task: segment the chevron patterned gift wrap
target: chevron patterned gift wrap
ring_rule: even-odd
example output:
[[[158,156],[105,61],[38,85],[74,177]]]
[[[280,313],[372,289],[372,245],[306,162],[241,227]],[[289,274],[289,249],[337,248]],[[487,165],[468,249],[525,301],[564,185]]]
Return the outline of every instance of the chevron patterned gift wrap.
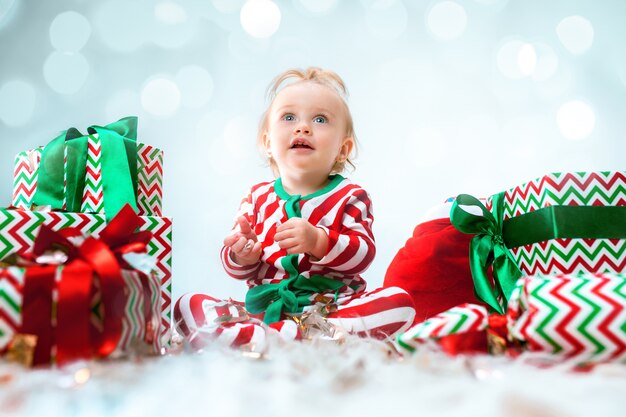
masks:
[[[163,153],[160,149],[138,142],[137,147],[137,202],[138,214],[142,216],[162,216],[163,157]],[[12,205],[17,208],[30,209],[37,185],[37,175],[43,147],[18,153],[15,159],[14,172],[14,187]],[[86,174],[81,209],[82,213],[104,213],[104,198],[102,186],[101,153],[100,141],[97,135],[89,135]]]
[[[107,223],[104,214],[73,213],[55,212],[37,212],[28,210],[12,209],[0,209],[0,260],[15,252],[28,252],[32,247],[40,227],[43,223],[54,230],[58,230],[68,227],[78,228],[83,234],[97,236]],[[141,216],[142,223],[138,231],[148,230],[154,235],[148,245],[149,249],[148,254],[156,258],[156,275],[161,285],[161,339],[162,343],[168,343],[170,338],[171,282],[172,271],[171,267],[172,245],[172,222],[170,218],[150,216]],[[7,292],[0,292],[0,298],[4,296]]]
[[[509,341],[520,342],[524,350],[563,355],[567,357],[580,357],[598,362],[626,360],[626,275],[610,273],[589,273],[585,274],[570,274],[526,276],[518,280],[509,302],[506,317]],[[487,330],[494,315],[490,316],[483,305],[465,304],[453,308],[415,325],[396,338],[404,350],[413,351],[428,340],[437,340],[445,336]]]
[[[151,337],[150,332],[159,331],[161,325],[160,320],[161,300],[159,296],[160,284],[157,275],[148,276],[132,270],[122,270],[122,277],[125,283],[125,289],[127,297],[122,318],[122,325],[121,336],[112,355],[118,356],[139,348],[141,353],[160,353],[163,345],[160,337]],[[5,352],[14,335],[19,334],[22,323],[23,293],[24,278],[27,268],[21,267],[0,268],[0,354]],[[101,323],[95,308],[90,312],[85,313],[91,315],[91,323],[96,328],[101,328]],[[144,289],[143,278],[147,281],[148,291]],[[56,274],[60,277],[61,266]]]
[[[398,335],[397,340],[400,346],[409,351],[413,352],[422,344],[430,340],[436,340],[442,337],[452,335],[486,330],[488,325],[488,319],[489,315],[486,307],[475,304],[465,303],[447,310],[432,317],[422,322],[416,324],[405,332]]]
[[[604,172],[574,172],[549,174],[504,192],[504,221],[548,206],[626,206],[626,172],[618,171]],[[523,275],[546,274],[567,274],[581,272],[626,272],[626,239],[574,239],[559,238],[509,249]],[[491,210],[491,199],[488,199],[486,206]]]
[[[528,350],[557,353],[574,356],[583,354],[592,356],[596,360],[626,360],[626,275],[608,273],[598,274],[567,274],[551,276],[532,276],[521,278],[517,283],[510,300],[508,311],[510,337],[514,339],[524,341]]]

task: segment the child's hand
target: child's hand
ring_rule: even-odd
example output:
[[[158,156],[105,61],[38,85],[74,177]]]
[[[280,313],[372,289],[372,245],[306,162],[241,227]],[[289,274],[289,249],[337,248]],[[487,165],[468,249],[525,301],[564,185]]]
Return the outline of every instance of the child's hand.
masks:
[[[325,256],[328,243],[328,237],[323,229],[316,227],[303,218],[292,218],[277,227],[274,239],[279,245],[279,247],[286,250],[288,254],[307,253],[313,255],[315,258],[320,259]]]
[[[224,240],[224,246],[231,248],[230,256],[233,262],[237,263],[238,265],[245,266],[256,264],[260,260],[262,249],[262,244],[258,240],[248,221],[243,216],[236,219],[240,227],[240,232],[227,236]]]

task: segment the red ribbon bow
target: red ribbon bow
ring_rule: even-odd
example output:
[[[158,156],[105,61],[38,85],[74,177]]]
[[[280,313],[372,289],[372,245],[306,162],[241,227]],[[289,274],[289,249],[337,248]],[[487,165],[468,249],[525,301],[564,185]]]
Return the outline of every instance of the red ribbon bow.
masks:
[[[56,265],[39,265],[27,268],[24,279],[22,320],[21,333],[38,335],[33,361],[34,365],[50,363],[52,345],[56,345],[56,363],[62,364],[76,359],[107,356],[115,350],[122,333],[122,320],[127,299],[125,282],[122,276],[122,269],[131,268],[121,255],[132,252],[147,252],[147,244],[153,235],[150,231],[134,232],[141,224],[141,220],[130,206],[126,205],[107,225],[98,238],[88,237],[78,244],[72,243],[71,238],[81,235],[80,230],[71,227],[56,232],[43,224],[35,241],[32,255],[23,255],[28,259],[35,260],[48,251],[60,250],[68,256],[61,269]],[[103,314],[101,331],[91,325],[91,302],[96,292],[100,292]],[[145,302],[143,311],[149,315],[149,306]],[[57,269],[61,275],[57,281]],[[53,297],[56,287],[56,303]],[[144,290],[148,287],[144,280]]]

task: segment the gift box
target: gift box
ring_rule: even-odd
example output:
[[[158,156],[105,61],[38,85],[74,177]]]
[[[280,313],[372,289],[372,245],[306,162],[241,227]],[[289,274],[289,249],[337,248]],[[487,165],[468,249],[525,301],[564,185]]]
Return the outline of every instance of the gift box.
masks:
[[[485,205],[472,196],[459,195],[453,204],[450,217],[453,225],[462,232],[474,235],[470,243],[470,267],[477,297],[496,311],[503,313],[517,279],[524,275],[544,274],[597,273],[618,273],[626,270],[626,173],[615,171],[600,172],[553,173],[488,198]]]
[[[31,250],[14,253],[3,262],[15,265],[0,269],[0,352],[26,364],[42,365],[54,362],[61,364],[78,359],[115,355],[130,351],[160,353],[162,345],[160,339],[160,282],[154,271],[154,259],[147,254],[147,246],[153,234],[148,231],[135,231],[142,222],[130,206],[125,206],[100,233],[102,237],[84,236],[77,228],[66,228],[58,232],[41,225]]]
[[[81,304],[72,299],[69,303],[62,298],[56,302],[52,301],[52,292],[67,293],[67,277],[75,272],[73,267],[48,267],[32,266],[0,268],[0,355],[6,355],[27,366],[48,364],[52,361],[61,364],[77,359],[101,356],[120,356],[127,353],[160,354],[164,344],[158,333],[163,331],[160,316],[161,299],[159,279],[153,274],[146,274],[136,271],[122,270],[124,298],[121,309],[121,327],[119,337],[113,344],[113,350],[98,355],[97,345],[85,350],[85,344],[76,341],[78,331],[75,326],[82,326],[82,333],[93,332],[104,332],[102,313],[98,311],[102,304],[98,292]],[[44,278],[49,277],[48,287],[50,300],[46,303],[31,277]],[[50,313],[56,309],[56,323],[52,327]],[[91,279],[90,272],[85,271],[80,279]],[[53,346],[57,354],[53,357],[51,353]],[[45,308],[40,308],[43,301]]]
[[[119,200],[120,187],[127,187],[126,198],[131,199],[139,215],[150,216],[162,216],[163,152],[159,149],[136,141],[137,117],[127,117],[104,127],[92,126],[88,129],[89,134],[84,135],[74,128],[68,129],[46,146],[19,153],[15,158],[14,175],[14,187],[12,205],[17,208],[30,209],[34,205],[50,202],[49,194],[51,175],[58,184],[52,209],[88,213],[105,213],[108,207],[110,216],[114,216],[122,205],[111,205],[109,201]],[[43,182],[48,195],[37,195],[37,186]]]
[[[610,273],[590,273],[576,275],[526,276],[518,280],[511,295],[506,315],[489,314],[485,306],[466,304],[456,307],[416,325],[397,337],[398,343],[406,350],[413,351],[421,345],[430,341],[444,342],[447,352],[458,353],[464,351],[468,341],[477,341],[476,334],[480,332],[484,346],[490,346],[500,351],[511,350],[516,351],[521,350],[562,355],[566,357],[581,357],[591,361],[622,361],[626,359],[626,275]],[[477,343],[469,343],[475,347]]]
[[[72,213],[58,212],[42,212],[14,209],[0,209],[0,260],[4,259],[11,254],[28,252],[34,245],[35,239],[43,224],[56,232],[69,227],[79,230],[83,234],[98,238],[106,226],[107,220],[103,214]],[[170,218],[149,216],[140,216],[138,220],[137,231],[149,231],[153,235],[147,244],[147,253],[154,257],[156,265],[154,274],[160,285],[160,339],[162,343],[167,344],[170,338],[171,304],[171,262],[172,240],[172,222]],[[15,297],[15,288],[6,288],[6,281],[0,289],[0,303],[12,303],[6,299],[6,295],[12,293]],[[7,312],[0,307],[0,338],[8,325]],[[3,290],[5,299],[2,300]]]

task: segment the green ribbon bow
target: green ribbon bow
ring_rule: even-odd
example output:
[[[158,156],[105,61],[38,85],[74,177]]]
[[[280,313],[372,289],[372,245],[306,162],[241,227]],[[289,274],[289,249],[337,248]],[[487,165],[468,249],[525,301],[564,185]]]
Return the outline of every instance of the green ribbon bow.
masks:
[[[269,324],[279,321],[283,312],[294,313],[302,313],[303,307],[311,305],[310,298],[312,294],[324,292],[330,290],[337,291],[346,284],[336,280],[319,275],[314,275],[308,278],[299,274],[274,284],[265,284],[254,287],[249,290],[246,295],[246,308],[250,313],[257,314],[265,312],[264,323]]]
[[[492,200],[495,217],[479,200],[472,196],[464,194],[459,195],[453,203],[450,214],[451,223],[461,232],[476,235],[470,242],[470,268],[474,283],[474,289],[476,297],[491,307],[496,312],[503,315],[506,310],[507,303],[516,282],[522,275],[515,261],[505,245],[502,233],[503,204],[502,206],[503,193],[493,196]],[[463,207],[478,209],[483,214],[479,215],[466,211]],[[493,287],[487,272],[491,265],[494,281]]]
[[[281,258],[281,264],[290,277],[277,283],[259,285],[248,290],[245,301],[246,309],[253,314],[258,314],[265,311],[264,322],[270,324],[280,320],[282,312],[295,313],[301,313],[305,306],[311,305],[310,297],[314,294],[329,291],[335,291],[335,301],[339,289],[345,285],[342,281],[339,281],[319,275],[314,275],[308,278],[300,274],[298,268],[298,255],[292,254]],[[295,209],[286,207],[288,215]],[[300,213],[299,204],[296,212]]]
[[[137,117],[127,117],[106,126],[89,126],[87,136],[74,128],[69,129],[51,141],[43,150],[38,172],[37,189],[33,199],[33,204],[39,206],[49,206],[54,210],[62,210],[65,201],[67,212],[80,212],[85,183],[87,158],[88,136],[97,133],[101,144],[102,183],[104,199],[104,209],[107,220],[113,218],[125,204],[129,204],[137,212],[136,198],[137,192]],[[65,149],[67,149],[67,162],[65,163]]]

